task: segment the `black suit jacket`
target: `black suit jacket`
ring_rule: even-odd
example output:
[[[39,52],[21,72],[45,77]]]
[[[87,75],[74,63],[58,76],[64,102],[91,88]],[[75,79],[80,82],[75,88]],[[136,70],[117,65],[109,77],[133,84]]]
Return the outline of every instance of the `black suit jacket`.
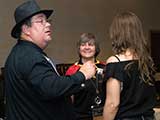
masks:
[[[80,72],[77,73],[71,76],[58,76],[55,71],[51,65],[44,57],[45,53],[39,47],[32,43],[27,41],[22,40],[18,40],[17,44],[13,48],[6,61],[5,66],[5,77],[6,99],[6,114],[7,120],[76,120],[73,113],[71,104],[67,101],[66,96],[70,95],[81,88],[81,83],[83,83],[85,79],[84,75]]]

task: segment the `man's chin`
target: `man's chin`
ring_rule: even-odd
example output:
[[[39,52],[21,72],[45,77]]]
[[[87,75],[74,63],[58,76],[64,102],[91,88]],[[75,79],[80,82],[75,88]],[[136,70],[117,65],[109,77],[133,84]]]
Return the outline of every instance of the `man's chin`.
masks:
[[[48,37],[46,40],[47,42],[48,40],[48,42],[52,40],[52,37]]]

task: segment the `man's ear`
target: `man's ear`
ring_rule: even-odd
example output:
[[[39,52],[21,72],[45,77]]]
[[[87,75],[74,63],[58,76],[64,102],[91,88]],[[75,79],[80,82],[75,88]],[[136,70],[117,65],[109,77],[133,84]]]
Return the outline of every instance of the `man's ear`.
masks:
[[[30,33],[29,29],[30,27],[24,24],[23,26],[22,24],[22,33],[26,34],[27,35],[31,34]]]

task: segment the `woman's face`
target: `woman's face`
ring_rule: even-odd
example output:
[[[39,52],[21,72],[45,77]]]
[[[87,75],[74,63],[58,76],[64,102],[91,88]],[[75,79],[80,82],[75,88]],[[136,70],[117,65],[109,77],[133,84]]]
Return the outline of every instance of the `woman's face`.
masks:
[[[79,50],[79,52],[82,58],[89,59],[90,58],[94,58],[96,51],[96,49],[94,41],[87,41],[89,42],[81,43]]]

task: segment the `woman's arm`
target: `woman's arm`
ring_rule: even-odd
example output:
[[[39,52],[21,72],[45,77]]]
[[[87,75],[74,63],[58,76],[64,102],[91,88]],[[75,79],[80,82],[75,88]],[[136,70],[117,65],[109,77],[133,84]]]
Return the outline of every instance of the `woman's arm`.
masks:
[[[120,101],[120,81],[116,80],[118,79],[110,78],[111,79],[107,80],[106,87],[106,99],[103,112],[103,116],[104,120],[114,120],[115,117],[118,110],[119,105]]]

